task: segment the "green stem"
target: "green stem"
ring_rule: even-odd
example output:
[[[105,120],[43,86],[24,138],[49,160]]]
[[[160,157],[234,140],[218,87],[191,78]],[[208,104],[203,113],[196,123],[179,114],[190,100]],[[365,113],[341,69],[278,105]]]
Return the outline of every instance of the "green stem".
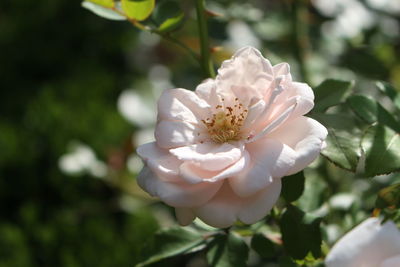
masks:
[[[207,23],[205,15],[205,0],[195,0],[196,4],[196,8],[198,27],[200,40],[201,56],[200,60],[204,75],[207,77],[215,78],[215,71],[211,60],[209,43],[208,34]]]
[[[307,18],[308,14],[308,5],[307,7],[308,0],[291,0],[292,18],[292,41],[294,45],[293,48],[294,55],[299,64],[299,68],[301,76],[304,82],[309,83],[309,74],[307,64],[307,59],[309,52],[308,24]]]

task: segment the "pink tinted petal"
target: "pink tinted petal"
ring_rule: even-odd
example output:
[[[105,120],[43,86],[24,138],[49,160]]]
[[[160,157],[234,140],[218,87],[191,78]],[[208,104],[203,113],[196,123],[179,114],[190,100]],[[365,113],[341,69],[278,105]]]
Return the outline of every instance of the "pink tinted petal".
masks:
[[[256,130],[256,135],[253,137],[247,140],[248,143],[254,142],[268,135],[275,130],[287,120],[291,115],[295,109],[297,104],[297,99],[294,98],[289,101],[280,107],[280,111],[275,113],[277,114],[272,114],[270,119],[265,124],[261,124],[262,128],[258,127]]]
[[[161,120],[156,126],[155,135],[156,141],[158,146],[162,148],[172,148],[192,144],[201,141],[205,134],[205,129],[202,128],[190,123],[182,121],[169,121]]]
[[[369,218],[349,232],[336,243],[331,250],[328,255],[325,262],[327,267],[348,267],[371,266],[378,266],[385,259],[399,254],[400,250],[400,233],[395,224],[390,221],[382,225],[379,219],[375,218]]]
[[[274,206],[280,195],[281,189],[281,179],[274,179],[272,183],[263,190],[256,194],[246,199],[242,206],[242,208],[238,216],[239,220],[247,224],[252,224],[260,220],[267,215],[272,208]]]
[[[219,100],[218,96],[216,92],[216,84],[215,80],[211,79],[205,79],[201,84],[197,86],[195,92],[198,96],[206,101],[211,107],[215,107],[218,103],[219,105]]]
[[[247,145],[246,148],[250,155],[250,163],[244,171],[229,179],[230,184],[234,192],[241,197],[247,197],[263,189],[271,184],[275,180],[272,178],[279,178],[285,175],[288,170],[293,166],[296,158],[296,153],[289,147],[276,140],[270,139],[262,139],[257,142]]]
[[[278,77],[282,77],[285,81],[290,82],[291,80],[290,67],[288,63],[282,62],[284,63],[280,63],[274,66],[273,67],[274,76],[277,78]]]
[[[292,85],[292,96],[298,96],[298,103],[296,109],[292,115],[292,117],[297,117],[308,113],[314,106],[314,95],[313,91],[310,86],[304,83],[293,82]]]
[[[288,171],[287,175],[293,174],[303,169],[316,159],[320,152],[324,141],[327,135],[327,131],[325,127],[318,122],[310,118],[301,116],[287,121],[267,137],[269,138],[273,138],[278,140],[294,149],[297,155],[295,165]]]
[[[218,71],[218,75],[216,79],[217,85],[219,90],[225,91],[229,92],[232,88],[234,86],[238,88],[247,88],[249,93],[242,95],[235,95],[240,99],[251,94],[257,97],[261,98],[265,91],[269,87],[269,83],[273,80],[273,74],[272,67],[269,61],[265,59],[257,49],[250,47],[246,47],[239,50],[233,55],[232,59],[224,61],[221,67]]]
[[[238,146],[227,143],[219,144],[209,142],[201,144],[196,144],[188,146],[172,149],[169,151],[179,159],[183,161],[189,161],[199,166],[200,168],[211,171],[217,171],[225,168],[234,163],[242,157],[243,145],[238,144]]]
[[[383,261],[379,266],[380,267],[396,267],[400,266],[400,252],[399,250],[399,255],[389,258]]]
[[[242,127],[243,127],[244,130],[249,132],[251,131],[253,127],[252,128],[253,125],[262,114],[264,111],[266,107],[266,105],[264,101],[263,100],[259,100],[259,101],[249,107],[248,110],[247,116]]]
[[[203,204],[213,197],[222,185],[222,181],[213,183],[209,183],[189,184],[185,182],[167,182],[160,179],[148,167],[144,167],[138,176],[137,180],[140,187],[151,195],[159,198],[168,205],[175,207],[189,207],[198,206]]]
[[[175,214],[178,221],[181,226],[186,226],[190,224],[195,218],[195,214],[193,212],[190,208],[175,208]]]
[[[186,181],[190,183],[209,182],[214,182],[231,177],[237,174],[247,167],[249,160],[248,152],[244,152],[243,157],[233,164],[225,169],[221,171],[210,171],[200,168],[200,167],[189,162],[184,162],[180,167],[180,174]]]
[[[170,89],[164,91],[160,98],[158,102],[158,115],[159,119],[163,120],[182,121],[194,123],[199,123],[202,119],[210,116],[210,107],[207,102],[200,98],[193,92],[188,90],[182,89]]]
[[[171,181],[177,181],[181,179],[179,175],[179,166],[183,163],[174,156],[167,152],[169,150],[161,149],[157,146],[155,142],[142,145],[137,148],[137,153],[145,162],[150,169],[157,174],[160,179]]]
[[[225,228],[230,226],[239,220],[247,224],[252,224],[263,218],[272,208],[279,196],[281,188],[281,183],[280,179],[277,179],[263,190],[247,198],[240,198],[234,193],[228,183],[225,183],[217,194],[208,202],[204,205],[194,209],[195,214],[204,222],[214,227]]]

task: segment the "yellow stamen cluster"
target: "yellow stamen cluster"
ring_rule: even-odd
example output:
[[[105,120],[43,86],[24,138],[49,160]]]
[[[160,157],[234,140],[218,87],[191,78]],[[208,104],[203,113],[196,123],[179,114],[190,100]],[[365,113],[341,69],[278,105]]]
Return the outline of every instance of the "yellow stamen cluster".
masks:
[[[243,105],[238,102],[238,98],[235,98],[235,102],[234,108],[228,106],[224,108],[222,105],[217,105],[216,108],[217,112],[212,115],[212,118],[208,118],[202,121],[206,126],[211,139],[213,141],[217,143],[222,143],[230,141],[236,141],[242,139],[241,132],[241,128],[245,119],[247,115],[248,109],[243,109]],[[224,99],[221,100],[224,101]]]

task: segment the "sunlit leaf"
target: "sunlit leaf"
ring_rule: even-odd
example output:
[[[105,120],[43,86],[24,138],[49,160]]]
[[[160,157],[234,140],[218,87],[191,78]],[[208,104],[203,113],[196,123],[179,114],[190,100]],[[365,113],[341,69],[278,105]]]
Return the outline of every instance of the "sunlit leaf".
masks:
[[[114,5],[114,0],[88,0],[86,1],[91,2],[95,4],[100,5],[104,7],[112,8]]]
[[[286,201],[291,202],[296,201],[302,194],[304,190],[305,179],[303,171],[302,171],[293,175],[284,177],[282,179],[282,191],[281,193],[283,197]]]
[[[358,116],[368,124],[372,124],[378,122],[391,128],[398,131],[400,130],[400,125],[392,115],[381,105],[373,99],[363,95],[354,95],[349,97],[347,102],[354,112]]]
[[[365,162],[365,176],[373,176],[392,173],[396,171],[400,171],[400,138],[399,133],[394,131],[388,127],[379,124],[373,126],[368,129],[362,140],[362,147],[366,157]]]
[[[321,218],[310,215],[305,213],[295,206],[289,205],[280,220],[280,225],[284,247],[291,257],[295,259],[304,259],[310,251],[315,258],[319,258],[321,254],[322,234],[321,236],[320,226]]]
[[[326,139],[326,148],[322,150],[321,154],[327,158],[336,165],[344,169],[355,172],[356,170],[361,153],[360,143],[362,132],[355,127],[355,121],[350,116],[343,114],[313,114],[313,117],[323,124],[328,130],[328,135]]]
[[[155,236],[151,247],[146,251],[149,256],[146,260],[136,265],[138,267],[148,265],[159,261],[166,258],[182,254],[193,249],[198,246],[202,245],[205,242],[201,234],[194,231],[179,227],[175,227],[159,231]]]
[[[84,1],[81,6],[91,11],[97,15],[104,18],[112,20],[126,20],[126,18],[122,15],[110,9],[93,3],[88,1]]]
[[[242,238],[234,233],[230,232],[229,234],[225,235],[220,235],[216,236],[214,240],[210,243],[210,247],[207,253],[207,260],[210,266],[223,267],[244,267],[248,265],[246,264],[248,257],[249,249],[245,242],[244,242]]]
[[[270,258],[276,256],[276,250],[273,242],[264,235],[260,233],[257,233],[253,235],[251,242],[251,248],[255,251],[262,257],[266,258]]]
[[[351,89],[353,88],[354,84],[353,82],[337,80],[329,79],[323,82],[318,86],[314,89],[315,99],[315,103],[314,112],[323,111],[332,106],[337,105],[345,101],[346,97],[351,93]]]
[[[380,81],[376,83],[376,84],[379,90],[390,98],[393,102],[395,106],[399,109],[400,109],[400,93],[390,84],[386,82]]]
[[[125,12],[129,18],[134,19],[132,20],[142,21],[149,17],[151,14],[154,8],[155,2],[155,0],[121,0],[122,8]]]
[[[156,8],[153,14],[153,17],[157,24],[159,25],[158,30],[161,32],[165,32],[172,31],[176,29],[183,24],[184,14],[181,9],[179,5],[176,1],[162,1]]]

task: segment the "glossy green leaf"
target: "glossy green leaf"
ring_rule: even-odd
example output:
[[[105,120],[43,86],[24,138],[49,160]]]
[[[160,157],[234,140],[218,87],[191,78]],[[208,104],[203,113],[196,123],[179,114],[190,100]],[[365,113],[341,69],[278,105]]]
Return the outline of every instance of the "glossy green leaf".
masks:
[[[125,17],[118,13],[110,9],[93,3],[88,1],[84,1],[81,6],[89,10],[95,14],[101,17],[112,20],[126,20],[126,17]]]
[[[220,235],[216,236],[214,240],[210,244],[209,249],[207,253],[207,260],[210,266],[223,267],[244,267],[248,265],[246,264],[248,257],[249,249],[248,247],[241,237],[232,232],[227,235]]]
[[[350,116],[343,114],[313,114],[313,117],[325,126],[328,130],[328,135],[326,139],[326,148],[322,150],[321,154],[336,165],[344,169],[355,172],[358,164],[361,153],[360,143],[361,141],[362,132],[355,127],[355,121]]]
[[[390,98],[393,102],[395,106],[399,109],[400,109],[400,93],[390,84],[386,82],[380,81],[376,83],[376,84],[379,90]]]
[[[128,17],[134,20],[140,21],[144,20],[150,16],[154,8],[155,2],[155,0],[121,0],[122,9],[123,9]]]
[[[153,17],[155,21],[159,26],[157,31],[163,32],[167,32],[172,31],[176,29],[183,24],[184,14],[181,9],[179,5],[176,1],[163,1],[156,7],[154,12]]]
[[[378,122],[391,128],[394,130],[400,131],[400,123],[396,121],[396,120],[385,108],[372,98],[362,95],[354,95],[348,98],[347,102],[351,108],[355,113],[358,116],[368,124],[372,124]]]
[[[257,233],[253,235],[251,242],[251,248],[255,251],[262,257],[267,258],[271,258],[276,256],[276,250],[273,242],[264,235],[260,233]]]
[[[323,111],[332,106],[334,106],[344,102],[351,92],[352,87],[353,88],[354,84],[353,82],[337,80],[329,79],[323,82],[318,86],[314,89],[315,99],[315,103],[314,112]]]
[[[156,234],[152,243],[146,251],[149,256],[146,260],[136,265],[138,267],[148,265],[159,261],[166,258],[182,254],[187,252],[201,245],[205,242],[201,234],[191,230],[179,227],[175,227],[167,229],[161,231]]]
[[[111,8],[114,6],[114,0],[86,0],[93,3],[104,7]]]
[[[365,154],[365,175],[369,177],[379,175],[392,173],[400,170],[400,138],[399,133],[394,131],[388,127],[379,124],[373,126],[369,128],[363,137],[362,142],[362,147]]]
[[[282,189],[281,193],[284,199],[288,202],[292,202],[297,200],[302,194],[304,190],[305,180],[304,174],[303,171],[302,171],[293,175],[287,176],[282,178]]]
[[[307,214],[295,206],[289,205],[283,214],[280,221],[280,225],[284,247],[291,257],[295,259],[304,259],[310,251],[315,258],[320,257],[321,251],[322,237],[320,227],[321,218]]]

